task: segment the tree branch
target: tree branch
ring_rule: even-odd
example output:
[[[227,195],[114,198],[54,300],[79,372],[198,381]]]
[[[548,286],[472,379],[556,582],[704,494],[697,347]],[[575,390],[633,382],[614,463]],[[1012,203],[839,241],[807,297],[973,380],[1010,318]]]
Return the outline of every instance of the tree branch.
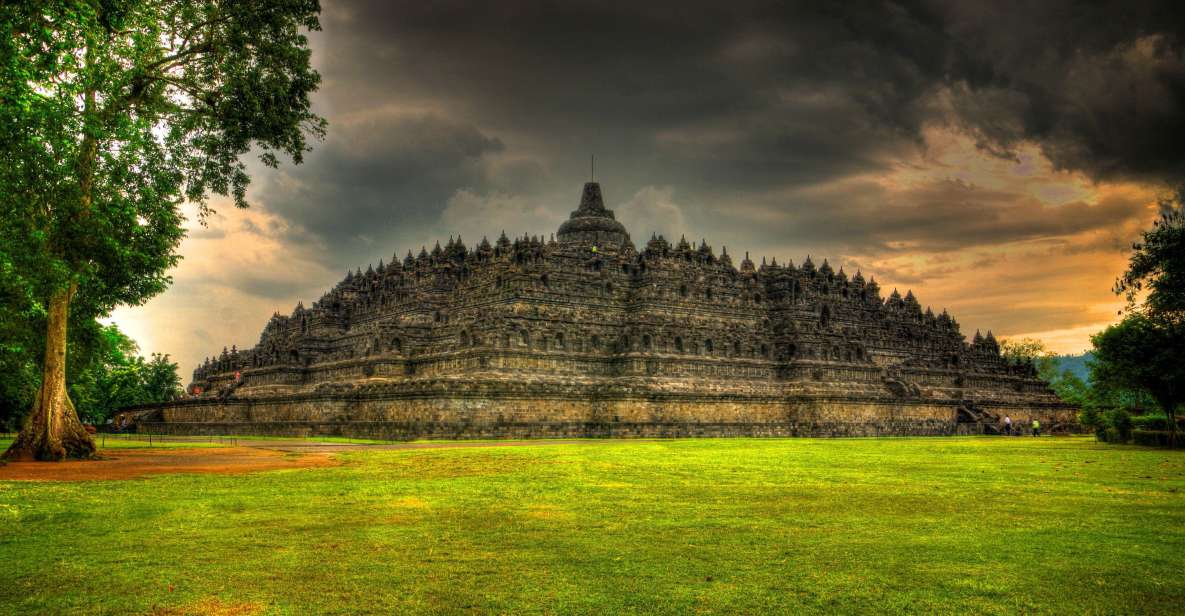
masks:
[[[151,70],[160,67],[162,71],[175,66],[171,63],[191,55],[209,52],[213,50],[213,45],[207,41],[163,58],[146,66],[144,70]]]

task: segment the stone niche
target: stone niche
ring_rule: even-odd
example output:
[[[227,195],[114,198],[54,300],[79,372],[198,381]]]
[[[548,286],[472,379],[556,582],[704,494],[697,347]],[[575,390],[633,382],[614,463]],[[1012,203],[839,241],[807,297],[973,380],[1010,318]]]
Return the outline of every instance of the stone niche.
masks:
[[[876,279],[806,258],[800,266],[763,259],[759,266],[746,254],[737,266],[726,249],[654,235],[640,247],[605,205],[600,184],[588,183],[577,207],[553,237],[484,238],[472,249],[459,238],[353,271],[308,308],[301,302],[287,315],[275,313],[252,349],[226,348],[197,367],[185,400],[127,410],[144,430],[175,433],[322,434],[400,438],[723,436],[855,436],[982,433],[995,431],[1007,414],[1020,426],[1036,417],[1050,430],[1076,430],[1075,409],[1062,404],[1029,366],[1006,363],[991,332],[967,340],[951,315],[923,307],[911,291],[883,296]]]

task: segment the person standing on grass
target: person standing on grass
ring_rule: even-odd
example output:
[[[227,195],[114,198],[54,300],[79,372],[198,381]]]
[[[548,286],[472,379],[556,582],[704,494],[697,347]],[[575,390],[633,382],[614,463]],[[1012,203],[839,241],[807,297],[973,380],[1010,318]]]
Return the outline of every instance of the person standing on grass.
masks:
[[[1012,422],[1011,417],[1006,415],[1004,419],[1005,434],[1011,437],[1012,433]]]
[[[1040,434],[1040,423],[1037,419],[1033,419],[1032,424],[1032,433],[1034,437],[1038,437]]]

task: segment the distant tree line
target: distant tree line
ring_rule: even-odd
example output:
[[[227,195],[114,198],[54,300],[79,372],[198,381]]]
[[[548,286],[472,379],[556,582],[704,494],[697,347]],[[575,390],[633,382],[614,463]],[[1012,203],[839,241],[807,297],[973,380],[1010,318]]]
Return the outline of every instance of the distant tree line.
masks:
[[[153,353],[147,358],[140,356],[137,344],[114,324],[104,326],[96,322],[74,329],[68,347],[67,388],[82,422],[103,425],[114,411],[126,406],[167,401],[178,398],[183,392],[177,364],[171,361],[169,355]],[[19,429],[30,408],[40,384],[39,358],[33,350],[42,348],[34,335],[22,335],[23,340],[6,334],[16,331],[32,333],[39,330],[27,325],[23,327],[0,309],[0,351],[0,407],[0,431],[10,432]]]
[[[1017,339],[1006,339],[1001,342],[1002,353],[1013,362],[1032,360],[1037,368],[1039,377],[1048,382],[1060,399],[1080,409],[1079,420],[1083,425],[1093,429],[1100,440],[1112,442],[1130,442],[1138,436],[1142,440],[1164,441],[1167,446],[1168,417],[1155,399],[1144,388],[1120,386],[1096,377],[1103,366],[1092,351],[1079,355],[1056,355],[1048,351],[1040,341],[1027,338]],[[1155,435],[1134,434],[1134,431],[1159,433]]]
[[[1040,373],[1063,400],[1081,408],[1080,422],[1094,429],[1100,440],[1172,447],[1185,444],[1178,436],[1180,415],[1185,399],[1185,185],[1160,201],[1160,216],[1151,229],[1144,232],[1140,242],[1135,242],[1127,271],[1117,280],[1114,290],[1128,301],[1121,320],[1093,336],[1088,362],[1089,376],[1086,381],[1072,370],[1059,368],[1059,359],[1046,352],[1040,342],[1027,339],[1003,342],[1003,353],[1013,361],[1034,360]]]

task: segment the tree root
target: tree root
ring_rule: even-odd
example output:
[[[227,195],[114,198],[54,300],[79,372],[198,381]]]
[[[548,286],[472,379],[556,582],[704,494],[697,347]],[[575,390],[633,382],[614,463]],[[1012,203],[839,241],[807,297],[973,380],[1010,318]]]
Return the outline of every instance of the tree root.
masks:
[[[60,399],[62,406],[57,417],[46,417],[51,406],[42,404],[42,395],[38,396],[24,428],[0,460],[13,461],[37,460],[42,461],[59,461],[67,458],[80,459],[94,459],[96,455],[96,444],[79,419],[74,406],[62,387]],[[57,430],[49,429],[54,423]]]
[[[56,291],[50,298],[47,311],[46,349],[41,384],[34,401],[32,410],[17,438],[1,458],[8,460],[35,460],[56,461],[68,458],[90,459],[95,456],[96,446],[93,439],[83,426],[66,389],[67,326],[70,302],[78,286],[72,282],[69,287]]]

